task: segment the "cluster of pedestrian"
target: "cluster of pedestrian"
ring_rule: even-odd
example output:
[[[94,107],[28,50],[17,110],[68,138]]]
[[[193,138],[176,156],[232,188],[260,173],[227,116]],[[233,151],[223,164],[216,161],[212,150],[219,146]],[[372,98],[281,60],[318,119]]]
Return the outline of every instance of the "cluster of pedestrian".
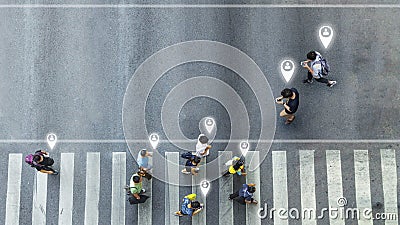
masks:
[[[305,83],[312,84],[314,79],[318,82],[326,84],[328,87],[332,87],[338,82],[325,78],[329,75],[330,67],[327,61],[319,52],[315,51],[310,51],[307,55],[307,60],[301,62],[301,64],[307,71],[307,78],[302,82]],[[280,112],[280,116],[286,119],[285,124],[290,124],[296,119],[295,114],[298,108],[299,104],[299,93],[296,88],[286,88],[281,91],[281,96],[275,99],[276,103],[283,105],[284,109]]]
[[[143,149],[139,151],[137,159],[138,167],[138,171],[131,176],[129,183],[125,188],[129,197],[128,200],[130,204],[138,204],[146,202],[146,200],[151,197],[147,195],[145,195],[146,191],[143,187],[143,178],[150,180],[152,177],[151,173],[152,165],[150,165],[149,161],[149,157],[152,157],[152,152],[149,152],[145,149]]]

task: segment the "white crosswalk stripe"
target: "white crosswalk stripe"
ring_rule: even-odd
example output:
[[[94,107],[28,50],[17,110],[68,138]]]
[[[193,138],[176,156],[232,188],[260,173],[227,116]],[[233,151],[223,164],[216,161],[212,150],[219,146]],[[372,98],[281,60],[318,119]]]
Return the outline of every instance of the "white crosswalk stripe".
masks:
[[[329,208],[338,208],[339,199],[344,197],[343,195],[342,182],[341,163],[340,150],[328,150],[326,152],[327,174],[328,197]],[[330,225],[344,225],[345,221],[341,219],[330,217]]]
[[[174,184],[179,184],[179,172],[180,174],[179,167],[179,153],[177,152],[165,152],[166,161],[167,160],[172,163],[167,163],[166,173],[166,177],[170,183],[167,185],[165,185],[165,199],[168,199],[168,201],[165,201],[165,224],[179,225],[179,217],[172,215],[172,213],[179,210],[179,205],[180,201],[179,196],[179,186]]]
[[[253,171],[247,170],[247,174],[246,179],[247,184],[251,183],[256,184],[256,191],[253,196],[253,198],[261,204],[260,195],[261,188],[260,187],[260,169],[259,167]],[[249,225],[261,225],[261,218],[259,218],[258,213],[259,205],[250,204],[246,204],[246,224]],[[251,166],[247,164],[249,161],[251,165],[259,165],[259,152],[251,151],[249,151],[246,155],[246,165],[247,163],[246,168],[255,168],[255,166]]]
[[[385,212],[388,216],[390,214],[397,215],[394,219],[385,221],[385,225],[398,225],[398,206],[397,198],[398,194],[397,192],[398,188],[397,185],[398,179],[396,169],[397,169],[396,160],[396,154],[394,150],[387,149],[383,149],[381,152],[381,156],[382,178],[383,190],[384,198]]]
[[[124,188],[126,184],[126,152],[113,152],[112,157],[112,190],[111,213],[111,225],[125,225],[125,216],[126,194]]]
[[[233,176],[228,176],[230,177],[223,177],[218,180],[219,184],[219,224],[233,225],[233,202],[228,199],[229,195],[229,194],[233,193]],[[225,163],[231,159],[232,159],[232,154],[231,152],[223,151],[219,151],[219,170],[220,174],[224,173],[227,169],[225,165]]]
[[[53,199],[48,199],[47,194],[53,187],[48,184],[48,179],[58,178],[35,171],[34,184],[28,188],[33,188],[32,205],[32,224],[48,224],[50,220],[69,225],[74,223],[99,224],[99,206],[100,188],[110,187],[110,183],[101,183],[100,177],[105,175],[106,171],[101,171],[100,152],[88,152],[86,156],[86,183],[84,207],[85,211],[83,218],[74,218],[74,209],[79,202],[74,202],[76,167],[77,159],[74,153],[60,153],[60,168],[58,197],[58,215],[46,215]],[[341,150],[326,150],[326,154],[327,207],[338,208],[338,199],[344,197],[342,170],[354,165],[354,180],[355,206],[358,210],[360,219],[356,224],[363,225],[372,225],[374,221],[362,216],[363,210],[372,208],[372,191],[371,174],[368,150],[353,150],[354,160],[353,164],[342,164]],[[233,201],[228,200],[229,194],[233,192],[233,185],[236,180],[235,175],[221,178],[211,184],[219,187],[211,187],[211,191],[219,191],[218,204],[208,205],[198,185],[192,187],[192,193],[196,193],[198,201],[205,204],[204,210],[191,219],[192,224],[223,224],[234,225]],[[298,191],[287,185],[293,180],[288,180],[287,161],[286,151],[272,151],[272,199],[263,199],[261,191],[260,169],[247,170],[246,183],[255,183],[257,190],[254,197],[261,204],[267,200],[271,200],[275,209],[283,208],[288,209],[289,191]],[[299,173],[301,209],[314,209],[310,220],[305,210],[299,210],[302,225],[317,225],[317,220],[313,217],[319,214],[315,206],[319,200],[316,191],[316,174],[314,150],[299,150]],[[113,152],[111,161],[102,163],[112,163],[110,207],[110,218],[108,223],[115,225],[125,225],[126,212],[133,207],[126,207],[127,197],[124,188],[127,178],[127,156],[125,152]],[[383,222],[387,225],[398,225],[398,183],[396,155],[396,151],[389,149],[380,149],[382,185],[384,212],[392,218]],[[19,224],[22,204],[27,204],[21,202],[23,154],[11,153],[8,159],[8,165],[7,190],[5,202],[5,218],[2,224],[10,225]],[[165,217],[161,219],[166,224],[179,225],[180,219],[172,214],[180,209],[181,201],[179,193],[179,186],[171,184],[165,184]],[[166,164],[165,173],[171,183],[179,183],[180,169],[178,152],[166,152],[165,157],[176,165]],[[152,224],[152,197],[143,204],[138,205],[138,214],[134,213],[138,220],[138,224]],[[246,211],[246,225],[253,225],[261,224],[261,220],[258,215],[258,209],[264,205],[247,205],[240,209]],[[225,172],[226,168],[225,163],[233,157],[230,151],[219,152],[219,173]],[[193,184],[198,184],[206,178],[207,169],[204,158],[199,174],[191,177]],[[258,152],[249,151],[246,156],[246,168],[250,168],[247,163],[258,164],[259,160]],[[206,209],[218,210],[219,216],[218,221],[207,221]],[[279,218],[279,212],[274,211],[274,224],[289,224],[290,220]],[[329,223],[333,225],[344,225],[346,220],[340,217],[336,218],[329,217]],[[145,179],[143,185],[150,197],[155,193],[151,189],[152,183]],[[322,177],[325,171],[318,171]],[[371,218],[376,215],[371,213]]]
[[[100,184],[100,152],[90,152],[87,153],[86,176],[86,192],[85,197],[86,195],[85,204],[85,225],[97,225],[98,223],[99,206]]]
[[[146,191],[145,195],[151,196],[145,203],[139,204],[138,205],[138,224],[145,225],[152,225],[152,200],[151,195],[152,191],[152,179],[150,180],[143,178],[143,186],[142,186]],[[152,165],[152,157],[149,157],[149,164]],[[155,169],[157,168],[152,168]]]
[[[8,171],[8,176],[6,204],[6,212],[5,225],[14,225],[19,223],[20,200],[21,184],[22,158],[22,154],[9,154]]]
[[[74,170],[74,153],[61,153],[60,170],[60,180],[59,211],[58,224],[63,225],[72,225],[73,198]]]
[[[287,211],[288,209],[288,198],[287,175],[287,166],[286,151],[273,151],[272,154],[273,176],[273,196],[274,208],[278,210],[283,209]],[[273,216],[275,225],[288,225],[287,215],[288,217],[287,212],[284,214],[277,211]]]
[[[194,176],[192,176],[192,185],[193,183],[192,189],[192,193],[195,193],[197,196],[196,200],[205,205],[205,208],[199,213],[192,218],[192,224],[195,225],[206,225],[206,212],[207,206],[206,201],[206,197],[204,197],[201,191],[200,185],[195,185],[206,179],[206,158],[202,158],[200,169],[198,175]]]
[[[317,225],[316,216],[316,206],[315,183],[314,159],[314,151],[308,150],[303,150],[299,152],[300,172],[301,194],[301,209],[302,215],[300,215],[302,219],[302,225]]]
[[[370,182],[369,167],[368,150],[355,150],[354,153],[355,180],[356,198],[357,209],[362,213],[367,209],[372,209],[371,201]],[[372,225],[373,221],[364,217],[365,216],[359,216],[360,220],[358,221],[358,225]]]
[[[32,217],[32,225],[45,225],[46,223],[46,217],[47,195],[47,183],[48,175],[40,172],[36,172],[34,185],[33,190],[33,196]]]

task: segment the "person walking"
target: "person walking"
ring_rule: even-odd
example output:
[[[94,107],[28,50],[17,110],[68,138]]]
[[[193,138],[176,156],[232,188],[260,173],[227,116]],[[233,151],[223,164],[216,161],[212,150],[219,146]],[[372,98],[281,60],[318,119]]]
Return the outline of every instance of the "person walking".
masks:
[[[201,158],[195,155],[193,155],[189,152],[190,153],[186,153],[187,160],[185,164],[185,167],[181,172],[188,175],[190,174],[195,175],[197,175],[199,171],[199,168],[197,167],[199,164],[201,160]],[[185,155],[184,153],[183,155]]]
[[[204,205],[197,201],[195,201],[196,196],[197,195],[192,193],[188,195],[183,198],[183,202],[181,208],[181,210],[174,213],[174,215],[179,216],[181,217],[185,215],[189,215],[191,217],[197,214],[203,209]]]
[[[25,162],[34,167],[40,172],[49,174],[54,175],[59,175],[58,171],[53,169],[52,166],[54,164],[54,160],[50,157],[49,158],[49,153],[44,150],[37,150],[34,154],[30,154],[25,157]]]
[[[149,180],[153,177],[152,176],[150,173],[151,168],[152,170],[152,165],[149,164],[149,157],[152,157],[152,152],[149,152],[145,149],[141,149],[143,150],[140,150],[137,158],[137,162],[140,170],[144,173],[144,178],[145,176],[147,180]]]
[[[243,184],[242,188],[236,192],[231,194],[230,193],[229,200],[234,200],[238,202],[243,205],[248,204],[258,204],[258,203],[253,197],[254,192],[256,191],[255,184],[251,183],[249,184]]]
[[[280,116],[286,118],[286,120],[285,124],[289,124],[293,122],[295,118],[295,114],[298,108],[299,104],[299,92],[294,88],[288,89],[290,88],[285,88],[285,89],[281,91],[281,96],[275,99],[277,104],[282,104],[285,108],[280,112]],[[286,99],[288,101],[283,101]]]
[[[196,151],[195,155],[201,158],[205,157],[209,155],[209,150],[211,149],[211,145],[208,144],[209,139],[204,134],[200,134],[198,138],[198,141],[196,145]]]
[[[130,199],[131,204],[136,204],[131,202],[134,201],[136,198],[137,203],[143,203],[148,197],[148,196],[142,194],[146,193],[146,191],[143,187],[142,180],[143,182],[143,178],[141,177],[145,176],[144,172],[140,170],[138,172],[132,175],[130,180],[129,182],[129,186],[126,186],[125,188],[130,196],[131,194],[133,198],[134,196],[134,199]]]
[[[303,82],[304,83],[312,83],[312,82],[314,78],[317,82],[324,83],[329,87],[330,87],[334,86],[337,82],[333,80],[329,80],[323,76],[328,76],[328,74],[330,69],[328,64],[327,63],[327,62],[319,52],[314,51],[310,51],[307,55],[307,60],[302,62],[301,63],[302,66],[308,70],[307,80],[306,78]],[[307,64],[310,63],[310,66]]]
[[[229,166],[228,167],[228,169],[224,174],[223,172],[223,176],[228,176],[231,174],[236,174],[240,176],[242,175],[245,176],[246,174],[245,169],[244,160],[245,159],[234,156],[233,159],[228,161],[225,165]]]
[[[149,164],[149,157],[152,157],[152,152],[149,152],[145,149],[141,149],[143,150],[140,150],[137,158],[137,162],[140,169],[143,170],[148,171],[152,169],[152,165]]]

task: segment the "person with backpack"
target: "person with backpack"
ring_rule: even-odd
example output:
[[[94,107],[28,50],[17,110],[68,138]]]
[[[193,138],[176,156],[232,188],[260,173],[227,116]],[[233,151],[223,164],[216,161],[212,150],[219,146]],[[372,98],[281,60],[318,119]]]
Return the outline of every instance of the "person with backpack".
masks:
[[[244,159],[242,158],[237,157],[233,157],[233,159],[228,162],[230,162],[230,166],[229,164],[226,166],[229,166],[227,171],[222,175],[224,176],[228,176],[231,174],[237,174],[240,176],[246,176],[244,161]]]
[[[54,164],[54,160],[50,157],[49,156],[48,152],[47,152],[43,150],[37,150],[34,154],[30,154],[25,157],[25,162],[32,166],[30,167],[34,167],[40,172],[45,173],[53,175],[57,175],[59,174],[58,171],[53,169],[52,166]]]
[[[328,74],[330,70],[330,67],[325,58],[318,52],[314,51],[310,51],[307,55],[307,60],[302,62],[301,63],[302,66],[308,70],[308,74],[307,79],[304,80],[303,83],[312,83],[313,79],[314,79],[318,82],[325,83],[329,87],[330,87],[334,86],[337,82],[333,80],[329,80],[325,78]],[[307,64],[310,63],[310,66]]]
[[[299,92],[294,88],[288,89],[290,88],[285,88],[285,89],[281,91],[281,96],[275,99],[277,104],[282,104],[285,108],[280,112],[280,116],[286,118],[286,120],[285,124],[289,124],[293,122],[295,118],[295,114],[298,108],[299,104]],[[283,100],[286,99],[286,101]]]
[[[182,154],[181,157],[187,159],[186,163],[185,164],[185,168],[181,171],[183,174],[190,175],[188,174],[196,175],[198,174],[199,168],[197,167],[201,161],[201,158],[197,156],[192,154],[191,152],[187,152]]]
[[[236,192],[231,194],[230,193],[229,200],[234,200],[238,202],[243,205],[248,204],[258,204],[258,203],[253,197],[254,192],[256,191],[255,184],[251,183],[249,184],[243,184],[242,188]]]
[[[185,215],[189,215],[191,217],[197,214],[203,209],[204,205],[197,201],[195,201],[196,195],[197,194],[189,194],[183,198],[183,202],[181,208],[181,210],[174,213],[174,215],[181,217]]]
[[[150,197],[143,194],[146,192],[144,188],[142,188],[142,177],[146,175],[141,171],[139,169],[139,171],[131,176],[129,186],[126,186],[125,188],[129,196],[130,195],[131,195],[128,200],[130,203],[131,204],[136,204],[143,203]]]

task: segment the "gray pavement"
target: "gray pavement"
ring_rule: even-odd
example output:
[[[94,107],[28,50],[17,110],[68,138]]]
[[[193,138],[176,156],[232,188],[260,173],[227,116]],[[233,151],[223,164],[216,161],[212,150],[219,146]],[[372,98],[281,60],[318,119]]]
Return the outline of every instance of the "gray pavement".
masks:
[[[139,65],[156,52],[175,43],[193,40],[213,40],[236,47],[252,58],[265,75],[275,97],[285,87],[295,87],[300,91],[301,104],[295,121],[288,127],[280,117],[276,123],[275,139],[333,139],[337,140],[378,139],[399,140],[400,81],[399,77],[400,33],[400,8],[220,8],[170,8],[166,9],[120,8],[88,8],[84,9],[66,8],[0,8],[0,101],[3,105],[0,109],[0,139],[11,143],[0,143],[5,159],[9,153],[26,153],[44,147],[45,143],[17,143],[10,140],[43,140],[48,132],[55,132],[60,139],[75,139],[124,140],[122,119],[123,99],[129,82]],[[315,150],[316,209],[327,207],[328,197],[326,150],[340,150],[342,167],[343,192],[352,208],[357,206],[354,171],[354,149],[369,150],[371,203],[384,202],[380,149],[394,149],[399,164],[399,143],[274,143],[270,151],[286,151],[289,207],[301,208],[299,157],[299,150]],[[173,68],[157,81],[148,96],[146,108],[146,128],[165,137],[161,121],[161,108],[168,93],[183,80],[199,76],[210,76],[226,82],[241,96],[249,115],[250,139],[259,139],[262,118],[256,97],[242,78],[229,69],[211,63],[193,62]],[[100,152],[101,165],[99,224],[110,224],[111,213],[112,152],[127,152],[127,180],[136,167],[126,143],[59,143],[51,153],[59,163],[61,153],[75,153],[75,163],[73,224],[84,224],[85,214],[86,152]],[[179,114],[179,126],[186,138],[195,139],[199,135],[198,124],[204,116],[213,116],[218,124],[216,139],[229,139],[233,121],[223,105],[207,97],[197,97],[186,103]],[[297,63],[304,59],[307,52],[312,49],[319,50],[327,59],[333,68],[330,77],[339,82],[333,89],[315,82],[310,85],[303,84],[306,73],[302,68],[297,68],[294,78],[287,85],[279,73],[279,64],[283,58],[290,57]],[[20,224],[31,224],[34,172],[26,165],[22,165]],[[260,169],[260,201],[273,205],[272,162],[269,152]],[[60,180],[56,177],[48,177],[47,224],[58,224],[58,203]],[[164,224],[165,186],[163,182],[153,179],[153,224]],[[207,197],[207,224],[217,224],[219,208],[217,202],[221,193],[212,190]],[[330,49],[325,50],[317,38],[317,30],[323,24],[331,24],[336,34]],[[2,173],[0,185],[0,221],[4,221],[6,213],[7,173]],[[126,224],[137,224],[137,206],[126,205]],[[242,207],[234,203],[234,224],[244,224],[246,215]],[[159,149],[161,153],[183,151],[168,143],[161,143]],[[218,156],[218,150],[223,150],[227,143],[215,143],[208,161]],[[180,198],[190,193],[191,187],[180,187]],[[241,177],[234,180],[233,189],[238,189],[245,178]],[[352,3],[382,3],[382,1],[352,1]],[[181,218],[179,224],[190,224],[189,218]],[[383,212],[384,208],[375,206],[373,212]],[[324,218],[317,224],[328,224],[330,219]],[[298,220],[289,219],[288,224],[301,224]],[[261,224],[272,224],[272,220],[264,219]],[[288,1],[287,3],[307,3],[308,1]],[[227,3],[226,1],[210,1],[205,3]],[[119,2],[106,3],[142,3],[133,1]],[[2,0],[1,4],[17,3]],[[250,1],[246,3],[265,3],[261,1]],[[182,0],[168,3],[187,3]],[[393,4],[399,1],[384,1]],[[213,182],[217,191],[218,182]],[[65,2],[74,4],[87,2]],[[153,0],[144,3],[158,3]],[[243,3],[238,0],[229,3]],[[383,224],[381,220],[373,224]],[[345,224],[354,224],[353,220]],[[277,114],[281,109],[277,106]]]

